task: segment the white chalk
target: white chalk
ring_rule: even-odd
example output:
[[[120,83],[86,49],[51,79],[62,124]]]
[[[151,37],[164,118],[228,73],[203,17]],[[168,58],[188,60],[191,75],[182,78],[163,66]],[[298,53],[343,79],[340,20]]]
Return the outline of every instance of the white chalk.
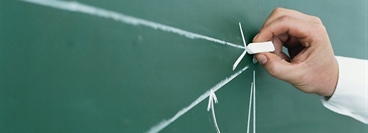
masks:
[[[250,97],[249,103],[248,114],[247,128],[247,132],[245,133],[249,133],[250,122],[251,112],[252,103],[253,97],[252,99],[253,93],[253,89],[254,85],[253,84],[255,83],[251,82]]]
[[[170,26],[139,18],[108,10],[88,5],[74,1],[54,0],[24,0],[22,1],[27,2],[59,9],[73,12],[77,12],[91,15],[103,18],[106,18],[121,22],[127,24],[135,26],[139,26],[140,25],[157,30],[159,30],[176,34],[192,39],[201,39],[221,44],[231,46],[237,48],[244,49],[244,47],[242,46],[214,38],[207,36],[191,32],[185,30]]]
[[[212,110],[212,114],[214,122],[214,125],[216,129],[217,133],[221,133],[220,132],[217,122],[215,114],[214,105],[214,103],[218,103],[217,97],[216,96],[213,90],[211,88],[209,98],[209,102],[207,110],[208,112],[211,108]]]
[[[241,54],[233,65],[233,66],[232,70],[236,70],[235,69],[242,59],[246,54],[247,52],[246,47],[246,43],[242,29],[241,23],[239,21],[239,26],[241,34],[242,40],[243,40],[243,44],[245,48],[242,54]]]
[[[198,104],[208,97],[209,97],[211,92],[209,91],[213,90],[213,92],[215,92],[238,76],[243,72],[249,68],[249,66],[246,66],[241,70],[230,76],[221,81],[209,90],[203,94],[199,97],[193,102],[188,106],[182,109],[173,116],[172,118],[165,120],[162,121],[156,125],[150,128],[150,130],[145,133],[157,133],[159,132],[166,127],[176,120],[191,109]]]
[[[275,48],[272,42],[272,41],[267,41],[269,42],[261,42],[255,43],[251,43],[247,45],[246,49],[249,54],[253,54],[265,52],[272,52],[276,49]]]
[[[253,133],[256,133],[256,87],[255,74],[255,70],[253,70]]]

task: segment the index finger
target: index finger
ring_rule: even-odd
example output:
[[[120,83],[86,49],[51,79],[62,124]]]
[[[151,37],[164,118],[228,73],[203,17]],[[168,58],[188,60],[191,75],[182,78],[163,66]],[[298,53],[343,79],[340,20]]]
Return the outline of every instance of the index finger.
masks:
[[[306,21],[312,22],[315,23],[320,23],[321,25],[322,21],[317,17],[305,14],[295,10],[283,8],[277,7],[279,8],[275,8],[270,15],[266,20],[263,25],[263,27],[267,25],[278,18],[282,17],[283,16],[288,16],[300,19]]]
[[[288,16],[284,16],[275,20],[261,29],[260,33],[255,37],[253,41],[256,42],[268,41],[272,39],[273,37],[278,36],[283,34],[287,34],[298,39],[305,47],[309,47],[309,42],[311,42],[314,35],[315,36],[319,34],[315,34],[316,30],[312,30],[312,29],[321,28],[322,24],[318,24],[309,22],[296,18]]]

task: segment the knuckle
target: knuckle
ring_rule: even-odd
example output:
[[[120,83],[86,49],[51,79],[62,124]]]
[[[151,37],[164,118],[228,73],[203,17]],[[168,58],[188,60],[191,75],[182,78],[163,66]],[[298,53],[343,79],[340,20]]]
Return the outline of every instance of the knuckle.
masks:
[[[321,24],[322,24],[322,21],[319,17],[315,16],[311,16],[311,21]]]
[[[275,12],[280,12],[284,10],[285,10],[285,9],[281,7],[277,7],[272,11]]]
[[[318,32],[319,33],[321,34],[319,35],[323,35],[327,34],[327,30],[325,26],[322,24],[319,24],[315,25],[315,27]]]
[[[326,27],[324,25],[320,24],[320,27],[319,27],[322,32],[326,33],[327,31]]]
[[[285,9],[280,7],[276,7],[272,12],[271,14],[273,15],[282,13]]]
[[[284,15],[279,18],[281,22],[282,21],[288,21],[293,18],[290,16]]]

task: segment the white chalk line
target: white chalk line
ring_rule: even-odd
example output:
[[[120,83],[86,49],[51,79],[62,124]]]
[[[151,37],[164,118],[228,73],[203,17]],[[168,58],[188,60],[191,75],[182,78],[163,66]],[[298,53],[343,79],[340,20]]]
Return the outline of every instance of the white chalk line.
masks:
[[[253,133],[256,133],[256,85],[255,74],[255,70],[253,70]]]
[[[255,73],[255,69],[253,72],[253,80],[251,84],[250,96],[249,103],[247,125],[247,132],[245,133],[249,133],[251,112],[253,112],[253,133],[256,133],[256,90]],[[253,111],[250,109],[253,108]],[[252,103],[253,101],[253,105]]]
[[[238,45],[221,40],[191,32],[187,31],[177,28],[165,25],[150,21],[130,16],[112,11],[107,10],[100,8],[95,7],[73,1],[48,0],[21,0],[23,1],[36,4],[55,8],[68,11],[84,13],[87,14],[104,18],[107,18],[122,22],[126,24],[137,26],[141,25],[144,26],[158,30],[174,33],[191,39],[201,39],[221,44],[231,46],[236,48],[245,49],[243,46]]]
[[[249,103],[248,113],[247,124],[247,132],[245,133],[249,133],[250,121],[251,110],[252,104],[253,89],[253,81],[251,84],[250,96]]]
[[[209,101],[208,108],[207,106],[207,110],[208,112],[211,108],[212,110],[212,114],[214,122],[214,125],[216,129],[217,133],[220,133],[220,130],[218,126],[215,113],[214,104],[217,103],[218,103],[217,97],[216,96],[213,90],[210,90]]]
[[[233,66],[232,70],[236,70],[235,69],[239,63],[243,58],[246,54],[247,52],[247,47],[243,32],[242,27],[240,21],[239,23],[239,27],[241,32],[241,36],[243,41],[244,48],[245,48],[242,54],[241,54],[233,65]]]
[[[215,92],[232,80],[243,72],[249,68],[249,66],[247,66],[242,69],[229,77],[226,78],[218,83],[213,87],[200,96],[193,102],[188,106],[184,108],[177,112],[174,116],[169,119],[165,120],[163,120],[159,123],[152,127],[146,132],[149,133],[157,133],[166,127],[184,114],[198,104],[208,97],[210,95],[210,91],[212,90]]]

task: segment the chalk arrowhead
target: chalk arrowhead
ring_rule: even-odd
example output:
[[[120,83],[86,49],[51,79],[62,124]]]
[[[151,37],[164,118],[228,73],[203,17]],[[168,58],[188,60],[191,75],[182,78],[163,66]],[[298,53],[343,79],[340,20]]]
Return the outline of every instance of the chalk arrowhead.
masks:
[[[213,90],[211,88],[209,96],[209,100],[207,110],[208,112],[212,107],[212,111],[214,106],[214,101],[215,103],[219,103],[218,102],[217,98]]]

